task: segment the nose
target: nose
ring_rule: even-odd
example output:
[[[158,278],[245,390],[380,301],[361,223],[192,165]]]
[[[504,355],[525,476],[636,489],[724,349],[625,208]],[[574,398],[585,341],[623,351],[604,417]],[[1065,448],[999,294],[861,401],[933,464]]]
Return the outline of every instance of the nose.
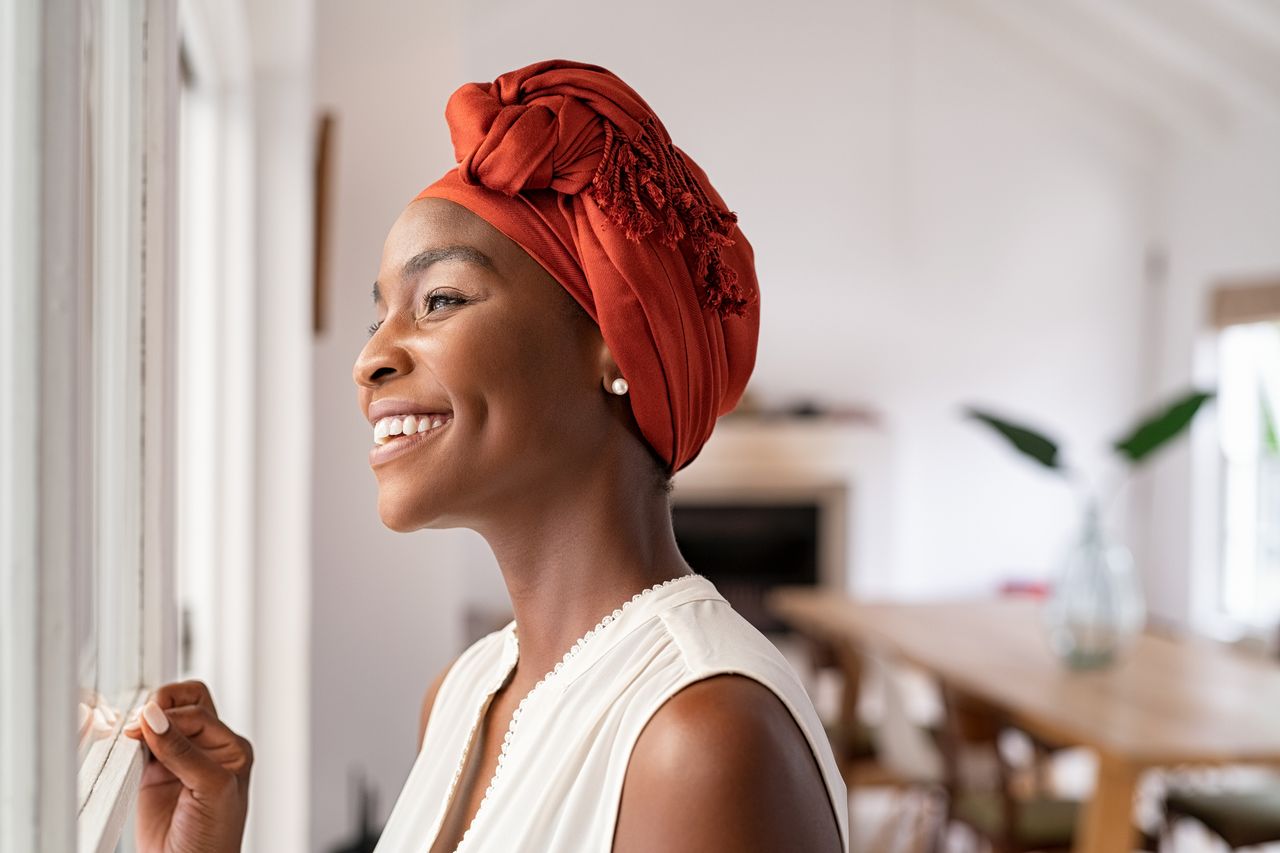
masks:
[[[390,329],[383,328],[382,334],[375,332],[358,356],[353,368],[353,379],[357,386],[371,389],[379,386],[395,376],[404,375],[412,371],[412,359],[406,350],[391,339]]]

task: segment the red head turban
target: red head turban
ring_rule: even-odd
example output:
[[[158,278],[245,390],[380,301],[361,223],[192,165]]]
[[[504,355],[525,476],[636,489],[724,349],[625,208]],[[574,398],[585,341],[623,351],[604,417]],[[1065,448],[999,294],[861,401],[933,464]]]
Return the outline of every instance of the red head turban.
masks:
[[[633,414],[645,439],[674,473],[696,458],[719,417],[736,406],[754,366],[759,326],[759,296],[752,249],[703,171],[673,143],[660,120],[634,90],[603,67],[551,59],[504,74],[492,83],[463,85],[450,98],[445,112],[459,165],[417,196],[453,200],[487,221],[537,260],[593,318],[627,382]]]

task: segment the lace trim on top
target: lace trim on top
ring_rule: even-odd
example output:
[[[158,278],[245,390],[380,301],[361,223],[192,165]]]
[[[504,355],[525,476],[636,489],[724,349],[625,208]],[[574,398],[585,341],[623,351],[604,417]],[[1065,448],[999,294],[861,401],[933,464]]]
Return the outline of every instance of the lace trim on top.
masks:
[[[574,643],[552,670],[545,674],[523,698],[514,711],[502,743],[495,770],[477,810],[453,853],[463,853],[475,827],[492,799],[495,788],[501,778],[510,745],[526,705],[543,686],[555,679],[563,669],[588,643],[621,617],[627,608],[651,594],[676,583],[700,576],[697,572],[668,579],[639,592],[603,618]],[[469,756],[472,742],[483,714],[478,712],[466,741],[467,745],[453,775],[445,802],[451,804],[460,778]],[[513,622],[507,635],[512,645],[508,656],[515,655],[511,667],[518,661],[518,639]],[[498,690],[510,671],[510,666],[491,690],[490,695]]]

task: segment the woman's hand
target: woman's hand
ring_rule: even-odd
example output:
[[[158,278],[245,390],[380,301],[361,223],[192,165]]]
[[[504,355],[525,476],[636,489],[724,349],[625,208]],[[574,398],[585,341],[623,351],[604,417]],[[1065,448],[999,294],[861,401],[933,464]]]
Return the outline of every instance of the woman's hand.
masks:
[[[123,730],[127,736],[144,739],[151,753],[143,773],[136,817],[136,837],[139,853],[232,853],[240,850],[247,812],[249,779],[253,758],[252,745],[220,721],[207,687],[199,680],[170,683],[156,690],[137,720]]]

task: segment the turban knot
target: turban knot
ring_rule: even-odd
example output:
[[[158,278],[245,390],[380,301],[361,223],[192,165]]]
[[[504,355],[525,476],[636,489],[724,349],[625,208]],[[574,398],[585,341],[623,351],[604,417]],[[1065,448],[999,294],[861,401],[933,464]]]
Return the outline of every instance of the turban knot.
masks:
[[[446,111],[461,180],[511,195],[530,190],[549,189],[572,196],[589,189],[596,204],[633,241],[654,234],[672,249],[686,239],[696,255],[695,276],[702,281],[701,304],[725,315],[744,313],[753,294],[739,285],[737,272],[723,260],[721,248],[732,245],[736,215],[711,199],[688,166],[659,119],[637,93],[609,71],[596,66],[552,60],[507,73],[492,83],[469,83],[451,95]]]
[[[594,320],[628,384],[631,409],[645,439],[673,473],[694,459],[709,437],[717,417],[735,408],[754,366],[759,324],[759,295],[752,248],[738,228],[736,220],[699,166],[673,143],[662,122],[638,94],[614,74],[600,67],[556,58],[512,71],[489,83],[467,83],[453,93],[445,110],[458,165],[417,196],[448,199],[467,208],[519,245],[558,281]]]

